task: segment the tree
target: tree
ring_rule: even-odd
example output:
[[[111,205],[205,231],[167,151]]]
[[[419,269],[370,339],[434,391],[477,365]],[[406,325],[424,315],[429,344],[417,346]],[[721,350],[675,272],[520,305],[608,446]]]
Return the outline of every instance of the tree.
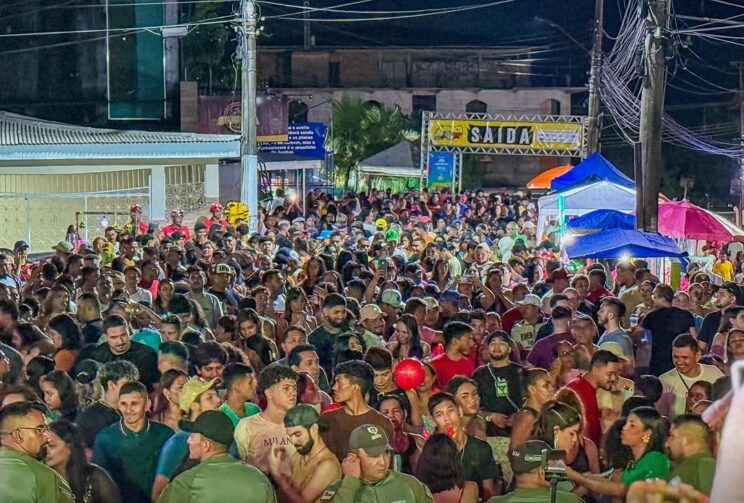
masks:
[[[333,103],[333,135],[327,143],[333,152],[340,184],[347,189],[351,170],[362,160],[405,140],[414,141],[419,138],[419,133],[412,129],[410,119],[402,113],[399,107],[387,107],[376,104],[371,105],[362,101],[359,97],[344,95],[341,100]]]

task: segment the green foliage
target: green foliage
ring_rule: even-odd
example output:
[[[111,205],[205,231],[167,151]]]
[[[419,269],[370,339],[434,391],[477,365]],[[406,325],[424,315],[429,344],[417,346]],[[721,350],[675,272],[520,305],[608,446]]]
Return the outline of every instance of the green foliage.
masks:
[[[348,186],[350,172],[359,162],[404,140],[415,141],[419,138],[419,133],[410,128],[410,119],[402,113],[398,107],[371,106],[364,103],[359,97],[344,95],[341,100],[333,103],[333,136],[328,141],[328,146],[334,153],[338,180],[342,186]]]

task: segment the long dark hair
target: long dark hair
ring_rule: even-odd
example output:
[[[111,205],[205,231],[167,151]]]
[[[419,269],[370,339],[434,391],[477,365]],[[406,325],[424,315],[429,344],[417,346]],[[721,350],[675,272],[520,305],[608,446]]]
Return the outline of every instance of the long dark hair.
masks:
[[[437,432],[426,441],[417,465],[416,477],[427,486],[435,494],[455,488],[463,487],[465,480],[465,472],[456,444],[449,436]]]
[[[238,312],[237,319],[237,327],[238,341],[239,345],[246,349],[250,349],[256,353],[265,367],[275,360],[276,355],[274,355],[270,341],[263,333],[263,327],[261,318],[255,310],[251,309],[242,309]],[[240,332],[240,325],[246,321],[251,321],[256,325],[257,331],[255,336],[244,338]]]
[[[66,419],[61,419],[53,422],[49,425],[50,431],[57,435],[68,447],[70,451],[70,456],[66,467],[67,479],[76,501],[83,502],[87,484],[87,480],[90,473],[90,465],[88,464],[85,452],[84,441],[79,429],[75,424]]]
[[[82,337],[80,328],[76,321],[73,318],[66,314],[61,314],[52,318],[48,323],[48,328],[52,329],[59,333],[62,337],[61,349],[76,350],[82,349],[82,345],[81,341]]]
[[[624,470],[633,459],[633,454],[630,448],[622,444],[621,439],[621,432],[626,421],[626,417],[620,417],[611,424],[606,433],[603,444],[604,449],[601,455],[611,467]]]
[[[534,438],[543,441],[549,445],[554,446],[555,440],[554,428],[557,427],[561,430],[568,428],[581,423],[581,415],[573,406],[553,400],[545,403],[539,413],[535,425]]]
[[[667,435],[667,425],[662,417],[657,410],[649,406],[641,406],[631,410],[628,415],[632,414],[639,418],[645,429],[651,430],[651,437],[646,447],[645,452],[657,451],[663,453],[665,452],[665,442]]]
[[[409,331],[411,337],[410,344],[411,347],[409,351],[408,357],[420,359],[423,359],[423,355],[424,351],[421,342],[418,324],[413,314],[403,314],[398,321],[403,323]],[[400,343],[392,353],[394,358],[398,359],[400,348]]]
[[[66,372],[54,370],[40,379],[51,383],[57,391],[60,397],[61,405],[59,410],[61,417],[69,420],[74,421],[79,407],[79,396],[73,380]]]

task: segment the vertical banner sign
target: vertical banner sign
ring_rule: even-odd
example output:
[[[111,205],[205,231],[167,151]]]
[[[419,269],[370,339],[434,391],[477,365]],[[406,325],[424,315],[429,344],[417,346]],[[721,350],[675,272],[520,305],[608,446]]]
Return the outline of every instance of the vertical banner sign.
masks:
[[[455,154],[450,152],[432,152],[429,154],[428,181],[428,188],[439,190],[445,188],[452,189],[455,161]]]

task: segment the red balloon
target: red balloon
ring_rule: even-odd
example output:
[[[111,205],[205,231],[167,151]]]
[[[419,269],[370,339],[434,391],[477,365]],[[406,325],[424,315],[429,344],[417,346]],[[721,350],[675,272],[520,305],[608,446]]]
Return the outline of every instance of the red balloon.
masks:
[[[424,382],[425,378],[425,371],[424,366],[421,361],[413,358],[405,358],[399,362],[394,372],[394,380],[397,386],[404,390],[411,390],[416,388]]]

